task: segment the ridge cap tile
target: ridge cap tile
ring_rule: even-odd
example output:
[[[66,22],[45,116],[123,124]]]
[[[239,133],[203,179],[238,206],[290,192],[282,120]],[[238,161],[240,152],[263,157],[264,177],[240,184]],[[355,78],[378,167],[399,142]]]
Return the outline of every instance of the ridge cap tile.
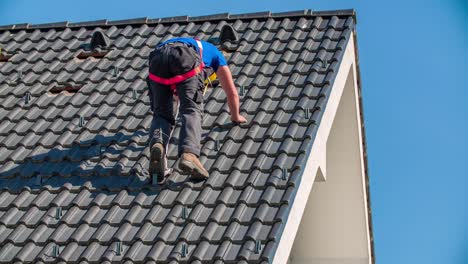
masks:
[[[68,26],[69,22],[67,21],[63,21],[59,22],[46,23],[40,24],[33,24],[28,27],[28,29],[38,29],[55,28],[64,28]]]
[[[73,22],[69,23],[68,27],[72,28],[73,27],[86,27],[99,26],[103,26],[107,25],[108,21],[107,19],[103,19],[99,20],[86,21],[78,22]]]
[[[169,23],[184,22],[188,22],[189,18],[189,16],[185,15],[180,15],[182,16],[178,16],[168,17],[160,18],[160,23]]]
[[[311,15],[314,16],[355,16],[356,14],[355,9],[342,9],[340,10],[330,10],[316,11],[312,11]]]
[[[291,17],[302,16],[306,16],[311,14],[312,10],[308,9],[304,9],[304,10],[291,11],[281,12],[275,12],[271,14],[271,17],[277,18],[282,17]]]
[[[27,29],[32,25],[29,23],[19,23],[21,24],[16,24],[14,25],[14,29]]]
[[[146,24],[148,21],[148,17],[142,17],[140,18],[126,19],[118,20],[114,20],[108,21],[106,25],[110,26],[115,25],[125,25],[142,24]]]
[[[272,12],[270,11],[262,11],[260,12],[244,13],[240,14],[236,14],[230,15],[230,18],[233,19],[248,19],[263,18],[267,18],[271,17]]]
[[[196,21],[203,21],[222,20],[228,20],[230,17],[230,13],[226,12],[227,13],[221,13],[209,15],[205,15],[192,17],[189,17],[189,22]]]

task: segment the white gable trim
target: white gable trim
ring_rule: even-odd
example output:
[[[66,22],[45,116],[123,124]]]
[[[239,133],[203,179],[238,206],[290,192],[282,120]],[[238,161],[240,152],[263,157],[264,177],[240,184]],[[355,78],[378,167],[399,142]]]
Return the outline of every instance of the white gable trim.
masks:
[[[327,143],[338,109],[348,77],[352,75],[352,84],[354,91],[354,107],[356,107],[357,133],[359,146],[360,164],[360,169],[362,180],[362,206],[366,212],[363,212],[364,225],[367,248],[367,257],[354,259],[349,262],[343,262],[343,258],[334,260],[329,258],[322,260],[316,259],[321,263],[373,263],[372,257],[371,238],[368,214],[367,194],[364,158],[364,150],[361,131],[361,119],[359,95],[359,90],[357,82],[356,57],[354,43],[354,37],[352,34],[347,45],[335,80],[315,139],[307,162],[305,168],[301,183],[299,187],[281,238],[273,260],[273,264],[281,264],[288,263],[295,239],[302,220],[313,185],[318,181],[322,182],[327,180]],[[297,260],[291,263],[307,263],[311,260]]]

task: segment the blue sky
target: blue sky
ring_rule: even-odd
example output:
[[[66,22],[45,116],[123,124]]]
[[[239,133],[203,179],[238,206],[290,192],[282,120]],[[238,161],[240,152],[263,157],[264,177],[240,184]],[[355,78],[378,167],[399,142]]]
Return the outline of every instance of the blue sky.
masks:
[[[24,23],[42,23],[67,20],[72,22],[100,19],[120,19],[142,17],[162,17],[182,15],[201,15],[226,12],[239,13],[271,10],[276,12],[303,9],[322,10],[356,8],[358,16],[357,30],[361,69],[371,184],[372,207],[377,263],[468,263],[468,238],[467,195],[465,190],[468,185],[467,94],[468,82],[467,73],[468,55],[468,4],[463,0],[447,0],[341,1],[337,0],[305,1],[253,1],[249,0],[223,1],[202,0],[196,1],[95,1],[84,0],[78,1],[50,1],[1,0],[0,24]]]

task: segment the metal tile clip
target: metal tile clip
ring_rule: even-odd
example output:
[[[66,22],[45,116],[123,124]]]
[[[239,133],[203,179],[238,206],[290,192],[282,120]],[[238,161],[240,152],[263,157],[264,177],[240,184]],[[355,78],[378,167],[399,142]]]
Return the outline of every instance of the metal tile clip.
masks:
[[[288,176],[288,172],[287,168],[283,168],[282,171],[282,180],[287,180]]]
[[[255,245],[255,254],[259,254],[261,250],[261,242],[260,240],[256,240]]]
[[[186,243],[184,243],[182,244],[181,257],[184,258],[188,255],[188,248]]]
[[[238,95],[242,96],[245,96],[245,87],[243,84],[240,88],[240,94]]]
[[[116,254],[117,256],[121,256],[123,252],[123,246],[121,241],[117,241],[116,244]]]
[[[308,108],[305,109],[304,118],[306,119],[310,119],[310,109]]]
[[[120,71],[118,67],[114,66],[113,68],[112,75],[113,73],[113,77],[118,77],[118,76],[120,73]]]
[[[55,244],[54,244],[52,248],[52,256],[54,257],[58,257],[60,254],[60,249],[59,245]]]
[[[63,215],[62,208],[59,206],[57,206],[55,212],[55,217],[57,220],[61,219],[62,215]]]
[[[25,94],[24,98],[25,102],[25,104],[29,104],[31,100],[31,96],[32,97],[30,92],[28,90]]]
[[[324,69],[328,68],[328,66],[329,64],[327,59],[325,57],[322,62],[322,68],[326,68]]]
[[[185,206],[184,205],[182,209],[182,213],[181,215],[182,219],[186,220],[188,216],[187,207]]]
[[[85,123],[85,120],[83,116],[80,116],[79,119],[79,127],[84,127]]]
[[[23,77],[23,72],[22,71],[18,71],[17,74],[17,81],[19,82]]]

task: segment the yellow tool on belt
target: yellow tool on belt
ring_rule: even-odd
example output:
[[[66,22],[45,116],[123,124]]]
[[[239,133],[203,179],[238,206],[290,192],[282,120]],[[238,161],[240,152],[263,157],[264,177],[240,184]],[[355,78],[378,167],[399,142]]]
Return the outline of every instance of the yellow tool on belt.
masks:
[[[215,87],[217,86],[217,77],[216,73],[212,73],[204,82],[204,93],[202,94],[205,94],[207,90],[208,86]]]

